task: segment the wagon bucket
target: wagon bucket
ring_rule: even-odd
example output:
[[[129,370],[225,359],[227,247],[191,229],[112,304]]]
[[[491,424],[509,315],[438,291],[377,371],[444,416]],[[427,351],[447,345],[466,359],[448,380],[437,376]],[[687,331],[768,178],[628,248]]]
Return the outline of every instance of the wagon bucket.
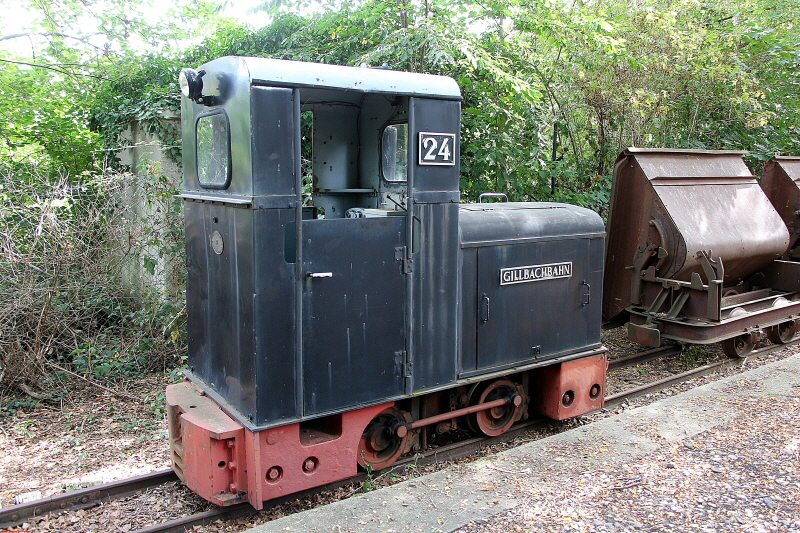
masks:
[[[789,248],[783,258],[788,259],[800,259],[800,213],[800,157],[779,156],[772,159],[765,165],[762,181],[762,188],[788,228],[790,235],[790,243]]]
[[[708,274],[703,267],[703,252],[713,261],[723,260],[716,267],[725,285],[732,284],[756,272],[785,252],[789,242],[789,235],[783,222],[742,160],[745,152],[648,149],[628,148],[617,158],[615,168],[608,224],[603,311],[606,322],[621,322],[625,320],[625,308],[631,304],[640,304],[632,290],[632,275],[639,275],[648,267],[659,278],[690,281],[695,272],[707,283]],[[637,268],[632,270],[638,250]]]

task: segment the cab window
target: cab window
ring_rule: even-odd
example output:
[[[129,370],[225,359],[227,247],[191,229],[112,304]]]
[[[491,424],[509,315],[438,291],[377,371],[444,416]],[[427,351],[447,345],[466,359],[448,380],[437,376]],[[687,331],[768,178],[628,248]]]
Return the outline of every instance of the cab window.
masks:
[[[384,128],[382,136],[382,160],[381,165],[383,178],[387,181],[392,182],[407,182],[408,143],[408,123],[389,124]]]
[[[230,169],[230,132],[228,118],[223,109],[199,116],[196,123],[197,174],[200,185],[205,188],[224,189],[230,185],[231,176]]]

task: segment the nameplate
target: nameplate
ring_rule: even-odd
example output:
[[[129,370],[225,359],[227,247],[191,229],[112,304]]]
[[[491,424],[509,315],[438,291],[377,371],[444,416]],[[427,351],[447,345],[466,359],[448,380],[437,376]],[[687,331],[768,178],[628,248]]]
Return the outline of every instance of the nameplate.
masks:
[[[554,279],[564,278],[568,278],[572,276],[572,262],[564,262],[562,263],[557,263],[506,268],[500,269],[500,285],[505,285]]]

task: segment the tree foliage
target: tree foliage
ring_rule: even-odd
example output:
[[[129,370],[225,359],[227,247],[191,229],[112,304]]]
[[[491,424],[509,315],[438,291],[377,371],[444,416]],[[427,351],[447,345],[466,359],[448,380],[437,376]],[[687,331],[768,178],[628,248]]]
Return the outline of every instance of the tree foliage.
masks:
[[[607,204],[613,161],[623,147],[636,146],[751,150],[754,164],[776,153],[799,153],[797,123],[798,46],[793,23],[800,8],[794,0],[773,0],[767,4],[744,0],[713,4],[696,0],[642,0],[628,5],[604,0],[583,4],[565,3],[559,0],[518,0],[477,4],[461,0],[426,2],[370,0],[324,4],[309,16],[296,13],[303,3],[264,3],[274,14],[270,25],[256,31],[233,24],[222,27],[199,45],[178,56],[155,55],[105,86],[92,114],[93,123],[112,143],[130,115],[160,128],[154,112],[165,107],[177,111],[178,101],[174,78],[181,65],[197,65],[221,55],[247,55],[351,65],[387,65],[396,69],[454,76],[462,89],[462,191],[468,200],[487,190],[506,192],[512,199],[561,200],[580,203],[603,212]]]
[[[146,52],[157,49],[165,57],[175,56],[183,43],[192,35],[203,36],[202,29],[212,32],[218,25],[208,22],[214,7],[210,3],[176,0],[163,12],[165,23],[153,19],[152,13],[161,7],[153,0],[63,0],[49,2],[29,0],[21,4],[14,1],[13,8],[17,14],[24,7],[31,20],[0,37],[0,117],[0,156],[3,166],[34,168],[51,174],[78,176],[82,171],[99,169],[105,159],[100,135],[104,135],[91,120],[97,97],[107,87],[112,88],[138,67]],[[151,95],[140,102],[118,103],[118,111],[133,118],[142,113],[142,106],[163,108],[162,100]],[[151,83],[155,82],[161,95],[170,93],[166,79],[153,76]],[[12,2],[3,0],[1,5],[10,11]]]
[[[166,43],[184,38],[184,30],[194,25],[160,26],[148,18],[154,2],[89,0],[45,2],[30,1],[31,20],[0,36],[0,156],[0,378],[0,400],[12,388],[20,388],[36,397],[59,393],[54,388],[62,369],[94,378],[118,378],[179,361],[182,338],[180,305],[162,298],[155,290],[132,291],[124,271],[144,259],[143,251],[158,243],[164,251],[175,242],[164,238],[177,228],[174,194],[159,175],[151,172],[137,178],[136,188],[147,193],[138,203],[126,201],[133,191],[131,175],[107,171],[106,133],[94,121],[99,94],[124,78],[143,59],[140,50],[152,41],[164,42],[163,53],[174,54]],[[173,92],[166,80],[155,78],[145,92],[150,98],[109,99],[126,123],[140,115],[155,116]],[[159,212],[158,221],[137,211],[136,205],[145,205],[144,214]],[[170,228],[158,227],[157,222],[169,222]],[[22,41],[26,46],[9,46]]]
[[[796,21],[800,8],[795,0],[705,2],[700,0],[640,0],[629,4],[602,0],[586,3],[540,0],[476,3],[463,0],[411,1],[267,2],[261,7],[272,10],[272,23],[257,31],[214,17],[211,4],[199,4],[196,19],[186,19],[187,2],[177,1],[169,23],[153,24],[147,15],[153,0],[75,2],[66,0],[50,5],[31,0],[38,14],[38,30],[25,33],[35,52],[23,62],[41,66],[35,69],[4,56],[0,73],[1,113],[6,120],[0,132],[0,149],[13,161],[38,153],[53,161],[55,167],[75,172],[97,162],[98,132],[108,149],[114,148],[130,119],[138,120],[176,144],[179,137],[158,119],[165,112],[177,112],[179,101],[174,79],[181,66],[198,64],[222,55],[251,55],[350,65],[387,63],[392,68],[454,76],[463,90],[463,188],[468,199],[485,189],[501,190],[518,199],[549,199],[551,181],[556,181],[556,197],[603,209],[614,157],[625,145],[752,150],[754,160],[762,160],[777,152],[798,153],[798,49]],[[201,44],[180,52],[178,41],[207,34]],[[96,22],[77,34],[65,30],[82,26],[87,16]],[[19,113],[8,102],[21,102]],[[159,42],[158,51],[143,44]],[[0,39],[22,39],[16,33]]]

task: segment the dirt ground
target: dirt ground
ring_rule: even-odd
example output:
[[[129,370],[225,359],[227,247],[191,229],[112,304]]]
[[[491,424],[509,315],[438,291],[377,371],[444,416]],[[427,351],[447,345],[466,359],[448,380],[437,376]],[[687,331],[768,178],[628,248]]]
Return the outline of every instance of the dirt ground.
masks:
[[[38,407],[24,407],[13,401],[0,408],[0,448],[5,451],[0,458],[0,507],[13,505],[15,496],[37,490],[43,497],[79,488],[143,474],[170,467],[163,391],[169,381],[164,376],[150,376],[112,386],[119,396],[84,382],[70,384],[65,399],[58,404],[44,402]]]

